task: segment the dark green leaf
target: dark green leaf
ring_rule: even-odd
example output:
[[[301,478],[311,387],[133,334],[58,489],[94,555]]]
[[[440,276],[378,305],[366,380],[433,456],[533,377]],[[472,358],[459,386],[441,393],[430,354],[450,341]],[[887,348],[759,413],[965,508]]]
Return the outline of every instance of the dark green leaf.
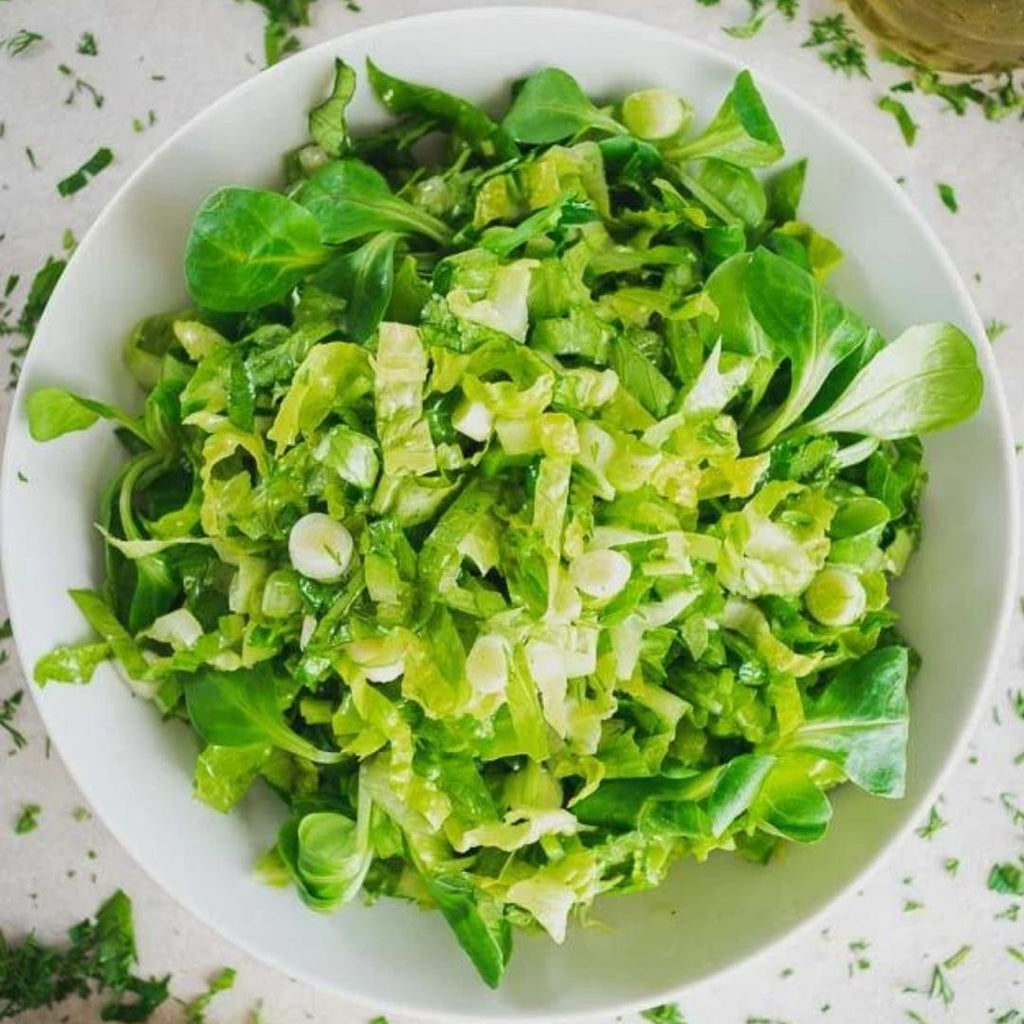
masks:
[[[399,236],[391,232],[381,232],[368,239],[359,249],[337,256],[311,279],[310,284],[345,300],[345,305],[340,317],[339,328],[347,338],[357,342],[365,342],[376,331],[391,300],[394,283],[394,252]]]
[[[589,99],[572,76],[559,68],[547,68],[527,78],[519,90],[511,108],[503,120],[503,127],[517,141],[532,144],[547,144],[562,140],[592,128],[605,134],[626,134],[626,129],[613,118],[599,110]]]
[[[503,128],[490,119],[484,112],[470,102],[436,88],[405,81],[387,73],[367,59],[368,76],[375,93],[388,110],[400,116],[418,115],[435,121],[442,129],[453,133],[484,156],[504,161],[518,156],[518,148]]]
[[[433,877],[425,876],[428,891],[452,929],[460,945],[470,958],[485,983],[492,988],[497,987],[506,971],[512,950],[511,927],[500,905],[482,894],[467,876],[462,874],[450,874]]]
[[[445,224],[392,193],[385,178],[369,165],[354,159],[344,159],[327,164],[302,185],[296,194],[296,201],[308,211],[319,225],[325,241],[331,244],[341,244],[378,232],[392,231],[422,235],[443,244],[451,234]]]
[[[218,190],[203,203],[193,220],[185,249],[185,276],[191,294],[198,304],[208,309],[224,312],[234,312],[255,309],[279,300],[304,277],[327,260],[331,251],[323,244],[318,220],[301,206],[279,193],[230,187]]]

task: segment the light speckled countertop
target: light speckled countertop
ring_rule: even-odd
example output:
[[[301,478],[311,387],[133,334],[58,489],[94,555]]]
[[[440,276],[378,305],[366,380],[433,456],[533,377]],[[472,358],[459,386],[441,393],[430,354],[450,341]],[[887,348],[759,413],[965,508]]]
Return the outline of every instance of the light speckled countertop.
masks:
[[[1024,724],[1014,711],[1011,694],[1024,688],[1024,615],[1013,624],[986,712],[965,758],[950,777],[938,812],[946,823],[928,839],[913,834],[894,849],[864,889],[836,903],[817,926],[775,946],[742,970],[686,992],[679,1003],[688,1024],[951,1022],[1024,1021],[1024,964],[1007,951],[1024,945],[1024,925],[1007,914],[1014,901],[985,887],[990,867],[1024,853],[1024,819],[1011,808],[1024,808]],[[124,180],[168,134],[262,65],[262,15],[254,5],[223,0],[4,0],[0,5],[0,39],[23,27],[43,33],[45,40],[20,56],[0,56],[0,276],[23,275],[15,306],[24,299],[25,282],[48,255],[59,253],[65,228],[80,236]],[[719,46],[806,95],[896,174],[939,234],[969,285],[983,317],[1010,325],[994,345],[1019,438],[1024,432],[1024,123],[944,115],[935,101],[909,100],[922,131],[913,149],[905,147],[892,120],[873,106],[893,70],[875,66],[877,81],[845,80],[800,46],[807,28],[775,18],[754,41],[732,40],[720,28],[740,20],[747,4],[734,0],[707,9],[690,0],[592,0],[563,5],[630,15]],[[238,968],[237,986],[213,1005],[216,1021],[241,1021],[261,999],[266,1024],[356,1024],[368,1014],[247,957],[174,904],[121,849],[96,819],[76,820],[79,792],[56,755],[50,757],[41,724],[27,695],[18,723],[29,745],[2,762],[0,782],[0,928],[12,936],[33,928],[44,938],[56,936],[120,885],[135,902],[142,970],[174,974],[173,991],[191,997],[222,964]],[[363,0],[363,12],[350,12],[340,0],[319,0],[303,42],[310,43],[404,14],[468,5],[434,0]],[[54,186],[103,144],[115,151],[115,163],[73,199],[59,199]],[[949,1006],[927,994],[933,967],[967,944],[972,952],[946,974],[956,996]],[[57,69],[62,62],[96,86],[106,101],[98,108],[84,91],[66,105],[70,79]],[[95,1021],[95,1008],[66,1006],[22,1018],[27,1021]],[[18,837],[12,828],[24,802],[43,805],[38,830]],[[25,685],[12,657],[0,669],[0,700]],[[954,185],[961,208],[955,217],[941,205],[935,185],[939,180]],[[100,43],[97,57],[76,54],[77,38],[88,29]],[[804,0],[804,17],[830,9],[822,0]],[[0,392],[4,419],[11,394]],[[178,1019],[173,1006],[159,1020]],[[944,865],[958,859],[955,875]]]

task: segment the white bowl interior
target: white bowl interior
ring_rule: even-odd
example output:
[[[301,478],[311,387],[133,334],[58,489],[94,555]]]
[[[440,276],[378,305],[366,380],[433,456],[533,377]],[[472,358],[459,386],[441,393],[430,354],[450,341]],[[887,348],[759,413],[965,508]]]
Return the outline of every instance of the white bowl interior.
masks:
[[[219,816],[191,798],[189,777],[196,745],[184,727],[166,726],[104,666],[91,687],[51,687],[36,695],[53,740],[98,813],[140,863],[183,904],[250,951],[305,979],[335,988],[376,1008],[472,1018],[566,1016],[656,1002],[670,992],[735,963],[798,925],[848,887],[916,815],[963,736],[982,689],[1007,612],[1016,533],[1010,435],[992,359],[980,345],[988,393],[974,420],[928,443],[927,538],[899,594],[906,633],[924,657],[914,690],[908,795],[902,802],[884,802],[851,790],[839,794],[833,829],[818,847],[790,849],[766,870],[720,854],[704,866],[683,865],[658,892],[599,902],[596,927],[573,930],[562,948],[542,938],[519,936],[509,976],[498,993],[483,988],[439,917],[397,902],[351,907],[326,918],[307,911],[292,893],[266,888],[251,876],[252,860],[272,841],[280,811],[271,797],[253,797],[233,816]],[[5,573],[12,617],[25,667],[54,645],[84,636],[83,624],[65,589],[100,582],[100,545],[92,527],[100,489],[119,457],[109,432],[99,429],[41,447],[28,439],[23,400],[32,388],[49,383],[134,406],[139,400],[121,363],[121,339],[139,317],[183,302],[181,254],[188,223],[201,198],[221,184],[272,185],[278,180],[280,154],[304,140],[305,110],[327,87],[335,54],[359,65],[367,54],[392,71],[488,102],[502,98],[509,80],[550,63],[565,66],[593,93],[610,96],[655,83],[691,98],[702,121],[712,114],[738,69],[727,59],[665,31],[594,15],[540,9],[492,9],[427,16],[358,32],[297,56],[234,91],[177,134],[133,177],[83,241],[46,313],[25,369],[10,427],[3,491]],[[982,339],[981,325],[950,263],[895,185],[868,157],[783,88],[760,81],[791,154],[812,158],[804,209],[809,220],[842,243],[848,259],[835,280],[837,290],[887,332],[924,320],[951,319]],[[357,124],[373,123],[380,115],[363,85],[351,112]]]

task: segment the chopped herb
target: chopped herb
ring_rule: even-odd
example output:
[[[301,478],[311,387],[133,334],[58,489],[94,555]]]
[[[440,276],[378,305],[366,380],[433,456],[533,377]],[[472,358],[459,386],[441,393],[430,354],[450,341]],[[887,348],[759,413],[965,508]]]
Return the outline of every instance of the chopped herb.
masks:
[[[928,992],[929,998],[939,998],[945,1007],[950,1006],[955,997],[955,993],[951,987],[941,966],[937,964],[933,968],[930,985]]]
[[[35,830],[38,826],[38,818],[42,808],[37,804],[26,804],[22,806],[22,811],[15,825],[14,833],[21,835],[29,833]]]
[[[960,866],[960,862],[958,858],[951,858],[953,857],[944,859],[943,865],[946,872],[952,876],[956,875]]]
[[[1001,793],[1000,800],[1004,808],[1010,816],[1013,825],[1019,827],[1024,826],[1024,812],[1016,804],[1015,799],[1015,795],[1010,793]]]
[[[959,209],[958,201],[953,187],[946,183],[939,182],[937,185],[939,196],[944,205],[953,213],[957,213]]]
[[[17,327],[18,332],[27,338],[31,338],[56,285],[67,264],[67,260],[49,257],[33,278],[26,301],[21,313]]]
[[[33,170],[38,170],[38,165],[33,150],[29,147],[25,146],[25,152],[26,156]]]
[[[10,274],[6,282],[4,292],[4,299],[9,298],[12,293],[16,288],[19,282],[20,278],[18,274]]]
[[[956,952],[949,957],[943,962],[943,966],[948,969],[954,969],[964,962],[973,948],[969,945],[963,945]]]
[[[73,818],[77,823],[85,820],[91,819],[92,816],[89,810],[83,806],[77,805],[71,812]]]
[[[92,178],[112,163],[113,159],[113,152],[108,147],[100,147],[78,170],[57,183],[57,191],[62,196],[67,197],[81,190],[88,182]]]
[[[818,49],[819,57],[834,71],[842,71],[848,78],[857,73],[866,78],[870,77],[867,67],[865,47],[842,13],[833,15],[810,21],[811,34],[802,46]]]
[[[919,127],[912,117],[904,104],[890,96],[884,96],[878,102],[879,109],[890,114],[895,118],[904,140],[909,147],[914,145]]]
[[[938,814],[937,805],[933,805],[930,810],[926,823],[915,830],[917,835],[924,839],[929,840],[948,823]]]
[[[915,1011],[909,1009],[905,1009],[905,1014],[909,1020],[916,1022],[914,1024],[929,1024],[926,1020]]]
[[[994,916],[995,920],[1004,919],[1016,922],[1020,913],[1021,905],[1018,903],[1012,903],[1004,910]]]
[[[166,76],[162,74],[150,74],[150,80],[158,82],[162,82],[166,80]]]
[[[1017,948],[1013,947],[1006,947],[1009,954],[1016,960],[1024,964],[1024,952]]]
[[[77,246],[77,240],[70,229],[65,229],[65,230],[62,236],[62,247],[65,252],[72,253]]]
[[[1021,866],[1008,862],[993,865],[988,876],[987,885],[989,889],[995,892],[1020,896],[1024,896],[1024,871]]]
[[[1002,321],[994,319],[989,319],[985,324],[985,328],[987,336],[990,342],[994,342],[999,337],[1008,330],[1009,325]]]
[[[130,971],[137,959],[130,901],[120,889],[101,905],[94,919],[82,921],[69,930],[70,945],[65,948],[43,945],[31,934],[18,943],[9,942],[0,932],[0,1019],[15,1017],[31,1009],[50,1008],[71,996],[87,997],[92,993],[107,995],[107,1001],[98,1011],[101,1020],[146,1021],[168,997],[168,978],[141,978]]]
[[[5,618],[1,624],[0,622],[0,641],[10,639],[13,637],[13,631],[10,620],[9,618]]]
[[[905,900],[903,906],[903,912],[910,912],[921,909],[925,906],[920,902],[915,900]]]
[[[889,50],[884,50],[881,59],[909,70],[911,78],[893,87],[897,91],[916,92],[937,97],[958,116],[963,116],[972,108],[980,109],[988,120],[998,121],[1015,113],[1024,118],[1024,93],[1011,72],[995,76],[989,81],[977,78],[965,80],[959,77],[950,77],[916,63]]]
[[[376,1016],[369,1024],[389,1024],[387,1018],[383,1016]]]
[[[0,50],[5,50],[11,57],[25,52],[44,38],[42,34],[26,29],[22,29],[12,35],[0,40]]]
[[[660,1005],[641,1012],[641,1017],[652,1024],[687,1024],[677,1004],[672,1003]]]
[[[741,24],[722,29],[736,39],[750,39],[758,33],[772,14],[778,12],[788,21],[793,21],[798,9],[799,0],[774,0],[769,5],[768,0],[748,0],[750,11],[748,20]]]
[[[71,88],[64,101],[66,105],[73,105],[77,97],[83,93],[88,95],[96,108],[101,108],[105,102],[105,98],[91,83],[77,75],[71,67],[63,63],[57,66],[60,73],[72,80]]]
[[[224,967],[211,980],[203,993],[182,1007],[185,1024],[203,1024],[206,1020],[205,1012],[216,995],[231,988],[236,980],[236,973],[235,969]]]
[[[87,31],[82,33],[77,46],[77,52],[83,55],[96,56],[98,53],[98,45],[95,37],[92,32]]]
[[[19,710],[23,697],[24,690],[18,690],[11,696],[0,702],[0,728],[6,732],[13,743],[15,751],[22,749],[28,744],[24,736],[14,724],[14,720]]]

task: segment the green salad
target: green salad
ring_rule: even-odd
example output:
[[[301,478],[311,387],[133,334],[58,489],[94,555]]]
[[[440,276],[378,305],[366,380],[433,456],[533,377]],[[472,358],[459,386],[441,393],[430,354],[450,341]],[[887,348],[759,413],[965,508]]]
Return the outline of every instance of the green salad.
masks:
[[[749,72],[740,74],[708,125],[694,127],[687,100],[655,88],[597,105],[567,72],[550,67],[516,84],[502,121],[446,91],[397,79],[368,61],[368,84],[395,119],[381,130],[354,135],[345,120],[357,76],[339,59],[330,96],[309,114],[309,143],[286,157],[282,192],[225,187],[201,204],[187,242],[183,268],[194,307],[147,318],[127,338],[127,366],[146,394],[139,415],[51,386],[28,396],[30,431],[42,441],[110,419],[127,455],[99,502],[107,572],[103,589],[70,591],[97,638],[50,652],[36,666],[36,682],[85,682],[100,662],[114,658],[132,688],[196,733],[195,796],[227,813],[258,783],[282,798],[284,826],[257,869],[322,913],[358,898],[400,897],[440,911],[486,984],[496,987],[510,962],[513,928],[543,929],[558,943],[600,895],[658,886],[675,860],[725,850],[764,863],[784,841],[815,843],[829,827],[831,790],[846,781],[882,798],[903,794],[912,652],[896,632],[888,585],[903,571],[920,537],[921,434],[957,424],[978,409],[983,387],[972,341],[952,324],[915,325],[890,341],[826,289],[841,250],[798,215],[806,163],[780,163],[784,147]]]

